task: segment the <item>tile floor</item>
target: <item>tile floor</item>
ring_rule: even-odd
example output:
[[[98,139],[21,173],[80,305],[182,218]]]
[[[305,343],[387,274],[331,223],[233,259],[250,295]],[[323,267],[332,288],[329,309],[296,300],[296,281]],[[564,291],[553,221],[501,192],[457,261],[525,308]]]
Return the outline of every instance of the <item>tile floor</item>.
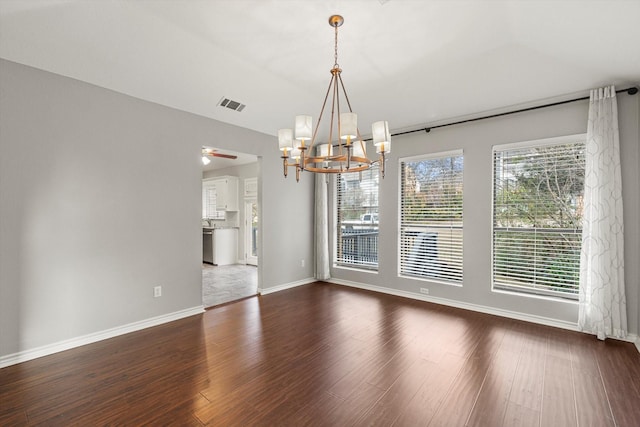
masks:
[[[233,264],[235,265],[218,266],[202,263],[202,280],[203,304],[205,308],[215,306],[257,294],[257,267],[249,265]]]

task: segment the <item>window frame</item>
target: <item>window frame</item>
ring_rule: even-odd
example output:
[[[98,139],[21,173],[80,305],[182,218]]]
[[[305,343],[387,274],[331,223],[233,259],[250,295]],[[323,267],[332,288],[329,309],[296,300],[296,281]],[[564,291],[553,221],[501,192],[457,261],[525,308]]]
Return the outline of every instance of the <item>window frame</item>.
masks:
[[[491,205],[490,203],[491,250],[490,254],[491,258],[491,277],[490,279],[492,292],[509,294],[529,298],[540,298],[563,302],[577,303],[579,291],[579,289],[573,294],[534,288],[519,288],[516,286],[500,285],[496,286],[495,275],[495,229],[496,177],[496,152],[530,148],[538,148],[562,145],[566,145],[581,140],[586,144],[587,133],[561,136],[509,143],[492,145],[491,154]],[[580,258],[578,255],[578,272],[580,267]],[[580,236],[582,232],[582,227],[580,227]],[[557,229],[560,230],[570,230],[568,229]],[[579,249],[581,252],[581,244]]]
[[[217,220],[221,221],[226,220],[226,212],[222,210],[218,210],[217,211],[217,205],[210,202],[209,191],[213,190],[216,194],[216,202],[217,200],[217,187],[216,182],[220,178],[211,178],[202,180],[202,220]],[[216,206],[214,209],[208,209],[212,207],[212,206]]]
[[[406,279],[439,283],[452,286],[462,287],[464,282],[464,201],[464,176],[465,162],[464,149],[458,149],[436,152],[404,157],[398,159],[398,202],[397,207],[398,211],[397,270],[397,275],[399,278]],[[403,241],[403,217],[402,213],[403,191],[403,163],[434,159],[442,159],[450,157],[462,157],[462,177],[461,182],[463,187],[462,194],[462,225],[458,227],[461,231],[462,235],[460,254],[461,272],[459,280],[454,280],[438,277],[422,275],[412,275],[402,272],[402,263],[403,253],[402,249]]]

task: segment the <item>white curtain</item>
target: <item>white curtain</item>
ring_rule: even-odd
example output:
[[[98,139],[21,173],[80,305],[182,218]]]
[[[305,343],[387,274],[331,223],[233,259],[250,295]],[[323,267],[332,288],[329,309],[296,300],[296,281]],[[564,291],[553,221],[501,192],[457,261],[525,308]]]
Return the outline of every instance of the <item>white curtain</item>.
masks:
[[[624,283],[623,214],[617,108],[617,100],[614,86],[591,90],[587,133],[583,228],[580,274],[579,315],[578,325],[581,330],[595,335],[603,341],[606,337],[625,338],[627,331],[626,304]]]
[[[316,257],[315,261],[316,279],[321,280],[326,280],[330,278],[329,249],[328,210],[328,180],[326,174],[315,173],[315,180],[315,249]]]

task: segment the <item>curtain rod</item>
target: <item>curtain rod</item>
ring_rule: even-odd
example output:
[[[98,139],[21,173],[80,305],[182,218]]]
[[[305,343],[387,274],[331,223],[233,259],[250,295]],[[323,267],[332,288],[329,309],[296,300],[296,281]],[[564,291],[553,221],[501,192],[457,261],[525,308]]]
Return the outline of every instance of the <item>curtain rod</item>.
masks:
[[[591,98],[588,96],[562,101],[546,104],[495,114],[448,123],[407,131],[395,133],[390,136],[397,136],[419,132],[425,132],[427,133],[434,129],[472,122],[509,115],[524,112],[550,107],[589,99]],[[625,92],[630,95],[634,95],[638,93],[638,87],[631,87],[626,89],[616,90],[616,93],[620,93]],[[365,141],[369,141],[372,139],[368,139]]]

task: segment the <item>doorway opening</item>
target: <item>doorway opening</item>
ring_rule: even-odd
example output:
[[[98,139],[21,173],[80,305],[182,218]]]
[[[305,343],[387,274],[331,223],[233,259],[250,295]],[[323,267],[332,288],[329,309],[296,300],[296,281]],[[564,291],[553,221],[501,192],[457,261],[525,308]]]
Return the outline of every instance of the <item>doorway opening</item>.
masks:
[[[202,171],[202,225],[203,231],[202,298],[204,307],[209,308],[255,295],[258,288],[258,228],[259,220],[258,197],[258,157],[224,150],[224,154],[232,154],[234,158],[212,158]]]

